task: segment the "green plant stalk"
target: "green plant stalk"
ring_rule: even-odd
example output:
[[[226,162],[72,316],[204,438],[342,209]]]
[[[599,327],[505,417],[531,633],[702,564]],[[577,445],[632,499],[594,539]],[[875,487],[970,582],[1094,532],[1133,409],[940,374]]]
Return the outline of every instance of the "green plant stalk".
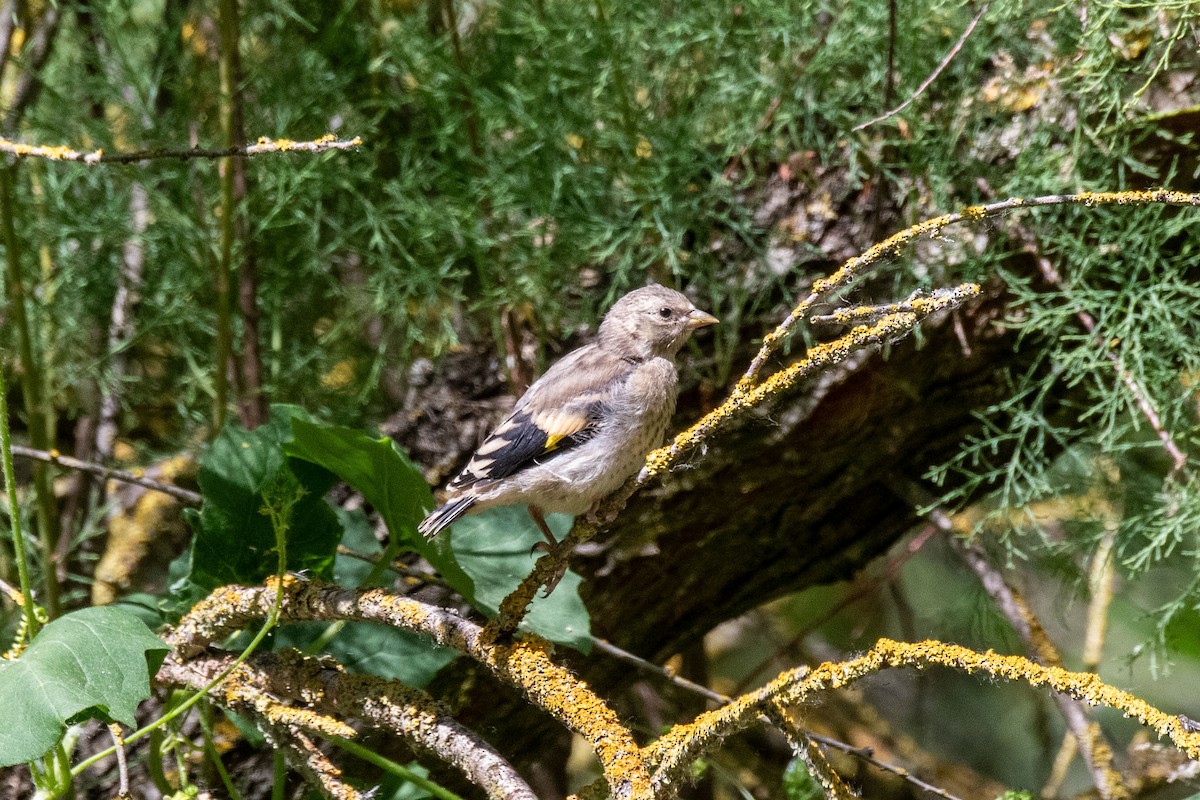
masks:
[[[206,697],[210,691],[220,684],[236,669],[249,658],[278,622],[284,593],[283,579],[286,573],[286,536],[290,521],[292,506],[299,498],[299,494],[289,503],[285,502],[281,507],[273,506],[268,502],[263,511],[271,518],[276,541],[277,563],[277,591],[269,614],[263,625],[252,640],[233,662],[202,689],[197,691],[161,717],[127,736],[124,743],[129,744],[158,729],[175,719]],[[115,752],[115,747],[111,747],[82,761],[71,770],[71,775],[76,776],[93,764]]]
[[[285,800],[286,794],[286,784],[287,768],[284,754],[281,749],[275,749],[273,753],[273,780],[271,796],[272,800]]]
[[[37,788],[33,796],[33,800],[51,800],[62,797],[71,792],[73,775],[69,768],[69,757],[64,744],[61,740],[42,760],[44,768],[36,771],[30,763],[31,773],[34,777],[34,783]],[[67,737],[74,743],[75,737],[68,733]]]
[[[232,779],[224,765],[215,744],[212,723],[212,703],[202,703],[199,708],[199,718],[203,735],[204,747],[210,761],[214,766],[225,788],[227,796],[232,800],[244,800],[233,783]]]
[[[3,462],[3,473],[9,506],[14,549],[20,588],[23,597],[22,606],[26,621],[25,635],[30,642],[38,631],[38,623],[32,599],[28,562],[17,497],[13,466],[7,397],[7,382],[4,376],[4,371],[0,367],[0,456]]]
[[[38,364],[35,360],[25,300],[25,289],[20,268],[20,255],[14,220],[13,167],[0,167],[0,230],[6,254],[6,292],[11,320],[17,335],[19,356],[22,368],[20,378],[29,426],[30,443],[35,449],[50,450],[43,404],[41,377]],[[48,615],[52,620],[61,613],[56,564],[57,534],[57,510],[51,484],[48,466],[37,464],[33,470],[35,495],[37,500],[39,537],[43,558],[44,604]]]
[[[174,792],[174,788],[167,779],[162,767],[162,758],[163,734],[161,730],[156,730],[150,734],[148,745],[147,768],[152,783],[164,797],[170,797]]]
[[[382,769],[386,772],[409,782],[422,789],[441,800],[464,800],[461,796],[433,782],[402,765],[395,762],[370,750],[355,742],[335,736],[328,736],[327,740],[349,753]]]

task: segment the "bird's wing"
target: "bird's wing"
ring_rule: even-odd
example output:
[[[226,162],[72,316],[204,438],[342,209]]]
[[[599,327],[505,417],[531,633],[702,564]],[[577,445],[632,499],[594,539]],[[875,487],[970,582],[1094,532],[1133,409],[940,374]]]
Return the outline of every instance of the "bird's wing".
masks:
[[[613,393],[622,386],[634,366],[593,345],[587,345],[569,354],[551,367],[520,399],[513,411],[479,447],[466,467],[446,488],[451,492],[464,490],[481,483],[495,481],[511,475],[530,463],[559,454],[591,438],[602,420]]]

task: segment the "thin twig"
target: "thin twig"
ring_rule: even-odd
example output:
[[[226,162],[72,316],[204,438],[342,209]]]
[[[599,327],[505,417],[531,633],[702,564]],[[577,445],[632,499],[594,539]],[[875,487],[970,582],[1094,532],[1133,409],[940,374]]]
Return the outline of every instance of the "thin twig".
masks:
[[[1118,354],[1111,347],[1103,346],[1101,350],[1113,366],[1118,376],[1151,426],[1164,449],[1173,462],[1172,473],[1177,473],[1187,465],[1188,458],[1165,427],[1155,405],[1139,382],[1123,364]],[[1066,291],[1066,283],[1058,270],[1039,248],[1035,236],[1019,222],[1013,222],[1012,229],[1021,243],[1023,248],[1033,259],[1044,279],[1055,288]],[[1086,310],[1081,309],[1076,312],[1076,317],[1088,334],[1096,335],[1097,323],[1095,317]],[[991,193],[991,187],[982,178],[979,183],[984,190]]]
[[[990,3],[984,3],[958,40],[934,70],[906,100],[891,110],[873,119],[855,126],[852,130],[856,132],[883,121],[901,112],[921,95],[937,78],[945,69],[962,48],[967,40],[989,8]]]
[[[913,785],[925,792],[947,800],[960,800],[958,797],[941,788],[922,780],[914,775],[906,768],[881,761],[874,756],[872,747],[857,747],[823,735],[806,731],[805,735],[809,738],[824,745],[834,748],[860,759],[883,771],[897,775],[904,781]]]
[[[329,134],[315,140],[307,141],[261,137],[253,144],[216,149],[201,148],[177,149],[153,149],[123,153],[106,153],[101,149],[86,152],[78,151],[66,146],[28,145],[0,138],[0,152],[8,153],[17,157],[40,157],[55,161],[69,161],[87,164],[116,163],[126,164],[159,159],[214,159],[230,157],[247,157],[275,153],[303,152],[308,153],[320,153],[335,150],[345,151],[363,145],[361,137],[345,140]]]
[[[702,696],[709,700],[719,704],[727,704],[731,698],[687,679],[650,661],[646,660],[611,643],[604,639],[593,636],[591,641],[595,648],[607,654],[647,672],[653,673],[686,690]]]
[[[896,580],[902,567],[925,545],[938,529],[932,525],[928,525],[912,537],[901,551],[890,556],[882,569],[876,573],[864,572],[858,576],[839,600],[823,614],[810,622],[748,672],[745,678],[734,687],[734,694],[741,694],[749,688],[749,683],[779,655],[795,650],[815,630],[822,627],[847,608],[878,592],[880,587]]]
[[[119,723],[109,723],[108,728],[113,738],[118,771],[118,799],[125,800],[130,799],[129,779],[123,735]]]
[[[78,459],[60,454],[56,451],[48,451],[13,445],[12,454],[37,461],[58,465],[88,473],[103,478],[138,485],[144,488],[168,494],[186,504],[196,506],[201,504],[202,498],[200,494],[174,485],[153,480],[131,472],[109,468],[99,464]]]

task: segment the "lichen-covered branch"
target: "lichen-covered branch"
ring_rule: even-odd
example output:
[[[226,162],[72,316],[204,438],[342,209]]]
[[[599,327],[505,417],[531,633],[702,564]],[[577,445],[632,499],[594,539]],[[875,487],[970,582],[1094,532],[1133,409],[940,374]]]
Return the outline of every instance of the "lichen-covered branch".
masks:
[[[795,755],[803,760],[811,777],[821,786],[827,800],[853,800],[857,795],[839,776],[816,743],[794,724],[787,715],[787,711],[773,704],[768,710],[768,718],[786,737]]]
[[[291,707],[268,695],[262,687],[255,670],[245,663],[235,668],[219,688],[221,695],[216,699],[231,710],[253,716],[274,745],[284,750],[291,765],[325,796],[337,800],[359,800],[361,794],[341,780],[341,771],[318,749],[304,731],[312,731],[324,736],[354,737],[357,733],[349,725],[333,717]],[[173,652],[163,663],[157,676],[159,682],[203,690],[234,661],[234,657],[209,656],[191,661],[184,661]]]
[[[485,741],[447,716],[426,693],[376,676],[346,673],[340,665],[328,658],[307,658],[293,650],[258,655],[235,671],[226,684],[226,699],[232,707],[250,710],[265,719],[300,727],[325,735],[353,738],[356,732],[338,722],[339,730],[331,729],[325,719],[357,718],[376,728],[393,732],[458,769],[467,779],[484,790],[492,800],[537,800],[533,792],[508,762]],[[231,665],[234,656],[206,653],[183,664],[173,660],[158,678],[201,689]],[[306,708],[299,710],[279,703],[275,698],[285,698],[303,703]],[[299,714],[316,712],[317,717],[303,717]],[[319,720],[315,725],[305,724],[310,719]]]
[[[772,355],[790,335],[795,325],[809,313],[814,306],[832,293],[846,287],[887,256],[896,254],[918,238],[938,236],[946,226],[966,221],[980,221],[1015,209],[1072,204],[1088,206],[1105,205],[1135,205],[1158,204],[1200,206],[1200,194],[1157,189],[1144,191],[1102,192],[1050,195],[1033,198],[1012,198],[980,206],[975,206],[920,222],[891,236],[843,263],[834,273],[813,283],[811,291],[772,332],[764,336],[762,345],[736,388],[746,391],[757,382],[759,373]]]
[[[650,777],[630,732],[621,723],[616,713],[575,675],[551,661],[551,644],[535,637],[509,643],[498,642],[485,635],[483,628],[451,611],[376,590],[349,590],[288,577],[284,582],[280,618],[286,620],[356,620],[386,624],[429,636],[434,642],[472,657],[575,733],[587,740],[597,755],[613,796],[619,800],[650,797]],[[180,657],[185,659],[197,655],[204,647],[268,613],[276,595],[276,582],[270,579],[264,587],[227,586],[217,590],[194,607],[167,639]]]
[[[124,164],[163,159],[211,159],[293,152],[320,153],[335,150],[348,150],[362,145],[361,136],[350,139],[338,139],[334,134],[327,134],[317,139],[308,141],[262,137],[252,144],[216,149],[191,148],[185,149],[153,149],[121,153],[106,153],[101,149],[89,151],[79,151],[64,145],[48,145],[26,144],[0,138],[0,151],[20,158],[37,157],[55,161],[68,161],[94,165],[104,163],[117,163]]]
[[[1087,704],[1117,709],[1163,736],[1191,758],[1200,758],[1200,731],[1192,730],[1184,718],[1167,714],[1134,695],[1104,683],[1094,674],[1068,671],[1058,666],[1044,666],[1022,656],[998,654],[991,650],[980,653],[958,645],[929,641],[911,644],[881,638],[871,650],[856,658],[836,663],[827,662],[810,670],[803,668],[786,671],[764,687],[734,699],[728,706],[701,715],[690,723],[676,726],[646,748],[646,763],[658,766],[653,778],[656,796],[671,796],[685,779],[691,764],[731,734],[753,723],[758,715],[808,702],[821,692],[845,687],[872,674],[891,668],[941,666],[969,674],[982,673],[998,679],[1024,682],[1034,687],[1045,687]]]

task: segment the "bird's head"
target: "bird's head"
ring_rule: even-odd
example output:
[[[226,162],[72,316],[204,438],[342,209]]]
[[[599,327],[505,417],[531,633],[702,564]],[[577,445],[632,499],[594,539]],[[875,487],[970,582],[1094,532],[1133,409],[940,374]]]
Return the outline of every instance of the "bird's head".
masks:
[[[601,346],[643,359],[654,357],[673,358],[695,329],[718,323],[717,317],[698,309],[680,292],[658,285],[651,285],[633,291],[623,296],[611,308],[600,325],[599,340]]]

